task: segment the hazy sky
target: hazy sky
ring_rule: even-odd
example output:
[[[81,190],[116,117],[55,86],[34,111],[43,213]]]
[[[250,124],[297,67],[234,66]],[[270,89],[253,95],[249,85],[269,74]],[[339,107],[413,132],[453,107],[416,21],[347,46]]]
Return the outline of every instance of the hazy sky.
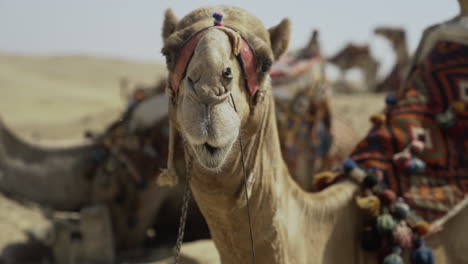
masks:
[[[404,26],[407,30],[411,51],[416,47],[423,29],[429,25],[446,20],[456,15],[458,7],[456,0],[307,0],[260,1],[256,0],[222,1],[180,0],[83,0],[75,1],[53,0],[28,1],[24,0],[0,0],[0,52],[52,54],[84,54],[109,56],[154,61],[163,61],[160,54],[161,42],[160,33],[163,11],[170,6],[179,17],[200,6],[222,4],[235,5],[247,9],[262,20],[266,26],[273,26],[284,17],[289,17],[293,23],[291,48],[303,45],[308,39],[313,28],[319,29],[322,46],[325,55],[330,55],[338,50],[348,41],[359,43],[370,43],[375,56],[383,61],[387,69],[393,60],[390,47],[387,42],[373,35],[373,28],[378,25],[389,25]]]

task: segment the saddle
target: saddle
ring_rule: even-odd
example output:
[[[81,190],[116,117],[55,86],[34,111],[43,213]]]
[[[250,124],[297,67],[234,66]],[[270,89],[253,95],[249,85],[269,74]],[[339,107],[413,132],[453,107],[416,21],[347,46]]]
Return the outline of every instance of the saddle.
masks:
[[[336,179],[349,177],[360,183],[362,188],[356,200],[358,207],[362,209],[366,215],[361,238],[361,245],[368,250],[378,250],[383,256],[391,252],[392,246],[398,246],[394,253],[386,257],[389,261],[402,248],[414,248],[413,256],[423,257],[431,255],[425,246],[422,238],[438,229],[439,220],[453,210],[468,195],[468,42],[466,36],[468,28],[462,16],[448,22],[429,28],[424,34],[420,45],[413,59],[409,74],[402,87],[394,94],[387,96],[385,110],[371,117],[373,125],[366,137],[360,141],[348,160],[343,163],[342,173],[338,172]]]

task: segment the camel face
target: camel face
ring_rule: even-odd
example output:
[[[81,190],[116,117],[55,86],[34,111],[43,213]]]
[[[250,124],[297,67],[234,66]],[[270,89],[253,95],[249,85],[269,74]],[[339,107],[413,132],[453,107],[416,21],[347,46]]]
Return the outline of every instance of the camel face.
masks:
[[[262,96],[272,91],[268,75],[272,62],[283,54],[288,46],[290,34],[290,23],[288,19],[269,29],[265,28],[259,20],[244,10],[236,7],[218,6],[196,9],[180,20],[175,17],[171,10],[166,11],[163,26],[164,45],[162,52],[166,56],[169,73],[171,94],[173,94],[171,109],[171,120],[184,139],[188,150],[199,164],[206,169],[219,172],[229,160],[234,160],[240,156],[233,152],[240,150],[235,146],[241,130],[246,140],[256,132],[265,109]],[[214,22],[215,13],[225,18],[223,23]]]
[[[379,27],[375,29],[374,33],[383,37],[387,39],[391,42],[392,46],[392,47],[396,52],[400,44],[406,42],[406,37],[405,30],[401,28],[383,27]]]
[[[180,84],[177,107],[177,122],[188,144],[192,149],[201,165],[209,169],[219,169],[225,161],[238,137],[241,120],[247,116],[249,111],[247,100],[247,94],[241,69],[239,63],[234,55],[229,36],[224,31],[214,28],[209,30],[200,40],[187,67],[185,77]],[[232,101],[232,97],[235,101],[236,110]]]

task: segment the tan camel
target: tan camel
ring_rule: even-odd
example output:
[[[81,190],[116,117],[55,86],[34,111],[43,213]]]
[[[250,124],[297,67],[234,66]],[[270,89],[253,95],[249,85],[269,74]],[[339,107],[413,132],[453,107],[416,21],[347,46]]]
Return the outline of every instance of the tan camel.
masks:
[[[389,91],[394,91],[398,90],[403,82],[404,78],[409,66],[410,60],[406,37],[406,31],[402,28],[383,27],[379,27],[374,30],[375,34],[379,35],[387,39],[391,44],[396,56],[396,60],[394,65],[391,71],[387,77],[379,82],[376,86],[375,89],[376,92]]]
[[[263,66],[280,56],[285,50],[289,40],[290,24],[287,19],[267,31],[258,19],[239,8],[220,6],[194,10],[179,21],[170,10],[166,12],[163,28],[164,52],[167,58],[172,95],[170,109],[172,124],[186,141],[185,152],[192,178],[190,185],[196,201],[208,223],[215,244],[219,252],[222,263],[251,263],[252,255],[249,243],[249,222],[247,217],[242,166],[245,164],[248,178],[247,185],[251,208],[254,243],[257,263],[376,263],[376,257],[365,253],[360,249],[358,236],[362,218],[354,202],[357,185],[349,181],[339,183],[319,193],[306,193],[293,181],[282,158],[275,119],[274,102],[270,84],[263,67],[258,72],[248,67],[243,70],[236,57],[243,47],[249,53],[241,37],[249,41],[257,55],[256,63]],[[428,244],[434,248],[438,263],[468,263],[468,240],[462,234],[468,220],[468,210],[465,209],[446,222],[445,229],[428,238]],[[225,18],[224,26],[205,28],[214,25],[211,16],[215,12],[222,12]],[[183,57],[191,60],[176,60],[181,49],[185,52]],[[184,43],[189,43],[193,50],[188,52]],[[257,77],[259,90],[251,80]],[[242,58],[249,58],[248,54],[241,54]],[[194,41],[186,42],[191,35]]]
[[[349,70],[353,68],[359,68],[362,72],[364,76],[364,85],[366,88],[366,90],[370,90],[374,89],[376,81],[379,64],[376,60],[372,55],[369,49],[369,45],[358,45],[350,43],[332,57],[328,58],[328,62],[334,64],[340,71],[340,84],[344,85],[344,89],[346,92],[350,92],[352,88],[350,86],[345,80],[345,73]]]

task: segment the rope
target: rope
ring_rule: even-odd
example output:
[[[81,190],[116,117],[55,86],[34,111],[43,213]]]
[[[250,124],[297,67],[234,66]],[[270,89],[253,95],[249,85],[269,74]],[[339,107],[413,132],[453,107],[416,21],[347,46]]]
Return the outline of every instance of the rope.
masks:
[[[184,235],[186,222],[189,203],[191,196],[191,192],[189,183],[191,178],[191,170],[192,164],[190,159],[186,170],[187,183],[185,187],[183,199],[183,203],[181,211],[181,215],[179,225],[177,241],[176,242],[174,259],[176,264],[180,264],[180,253]],[[247,177],[247,171],[245,165],[244,153],[244,149],[241,135],[239,139],[241,154],[241,158],[242,166],[244,181],[244,188],[245,196],[247,207],[247,211],[249,227],[250,240],[252,256],[252,263],[256,264],[256,256],[254,244],[254,239],[253,235],[251,215],[250,204],[247,185],[248,184]],[[233,103],[234,110],[238,113],[236,105],[232,94],[230,94],[231,99]]]
[[[249,227],[250,237],[252,256],[252,263],[256,264],[256,256],[254,244],[254,240],[252,228],[250,206],[247,184],[247,173],[245,165],[243,144],[241,135],[239,135],[239,139],[241,154],[242,167],[243,171],[244,181],[244,189],[247,207],[247,211]],[[234,110],[238,113],[236,105],[233,97],[231,92],[230,96],[233,103]]]
[[[181,215],[179,224],[178,233],[175,249],[175,254],[174,256],[175,264],[179,264],[180,258],[180,253],[185,231],[186,222],[189,203],[191,196],[190,184],[189,184],[191,177],[191,170],[192,164],[190,159],[189,159],[186,170],[186,176],[187,180],[184,192],[183,199],[183,203],[181,211]]]

